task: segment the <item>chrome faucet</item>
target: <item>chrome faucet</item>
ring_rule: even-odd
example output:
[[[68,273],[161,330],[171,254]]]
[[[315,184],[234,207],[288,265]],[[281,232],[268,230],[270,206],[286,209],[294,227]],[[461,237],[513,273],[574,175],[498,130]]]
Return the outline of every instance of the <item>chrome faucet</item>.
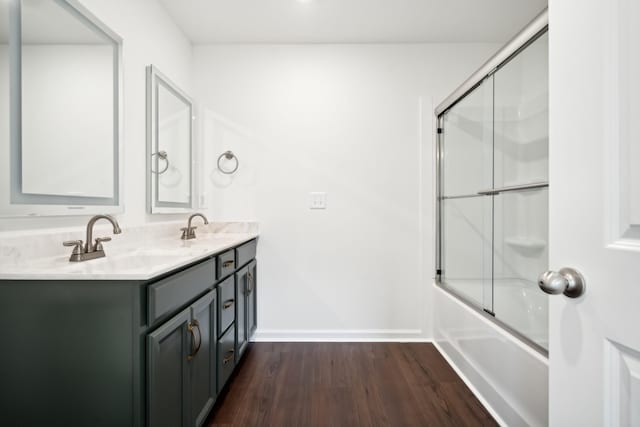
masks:
[[[105,254],[102,243],[105,242],[111,241],[111,237],[99,237],[95,239],[95,243],[93,243],[93,228],[96,222],[101,219],[108,220],[113,225],[113,234],[120,234],[122,231],[116,219],[109,215],[96,215],[90,219],[87,225],[86,236],[86,244],[81,240],[75,240],[62,242],[64,246],[74,247],[72,254],[68,260],[72,262],[77,262],[90,260],[98,258],[105,257]]]
[[[190,225],[194,217],[201,217],[204,221],[205,225],[209,224],[208,220],[204,215],[199,213],[196,213],[191,215],[188,219],[188,224],[186,228],[181,228],[182,232],[181,239],[186,240],[195,239],[196,237],[195,230],[197,227]]]

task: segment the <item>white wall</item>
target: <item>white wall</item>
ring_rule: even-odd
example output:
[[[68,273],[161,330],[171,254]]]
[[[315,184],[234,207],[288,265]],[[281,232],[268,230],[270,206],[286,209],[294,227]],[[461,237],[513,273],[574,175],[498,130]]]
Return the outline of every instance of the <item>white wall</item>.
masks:
[[[259,250],[259,338],[264,339],[372,339],[379,338],[420,339],[431,337],[431,279],[433,271],[433,107],[497,49],[497,45],[414,45],[258,45],[198,46],[194,48],[195,89],[200,101],[200,128],[204,146],[203,162],[206,199],[215,220],[256,219],[262,224]],[[229,148],[240,158],[240,171],[230,178],[215,170],[215,158]],[[308,192],[327,191],[328,210],[309,210]]]
[[[162,6],[155,0],[81,0],[82,4],[114,31],[123,38],[124,104],[124,193],[125,213],[117,217],[122,225],[136,225],[151,221],[166,220],[167,216],[146,214],[146,200],[145,157],[146,153],[145,126],[145,67],[150,64],[158,66],[160,70],[185,91],[192,94],[192,48],[189,41],[175,24]],[[13,230],[56,227],[77,226],[86,224],[87,216],[64,217],[0,219],[0,230]]]

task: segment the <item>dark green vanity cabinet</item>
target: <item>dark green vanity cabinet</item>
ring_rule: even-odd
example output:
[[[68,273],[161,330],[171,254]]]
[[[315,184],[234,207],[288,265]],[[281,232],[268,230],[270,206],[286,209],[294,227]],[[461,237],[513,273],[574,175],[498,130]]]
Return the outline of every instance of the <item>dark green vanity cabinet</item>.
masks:
[[[257,261],[253,259],[248,266],[248,273],[247,277],[248,283],[248,287],[246,299],[247,299],[247,320],[248,338],[252,337],[257,328]]]
[[[219,392],[221,391],[234,370],[236,360],[235,343],[235,325],[231,325],[225,333],[220,338],[218,342],[218,382],[217,387]]]
[[[236,273],[256,263],[237,256],[236,249],[247,245],[255,251],[256,239],[231,250],[234,259],[226,258],[227,270],[218,270],[218,254],[148,281],[118,280],[65,281],[61,280],[0,280],[0,425],[41,426],[198,426],[207,418],[220,389],[231,375],[240,357],[236,349]],[[232,298],[235,302],[225,315],[226,329],[220,330],[221,289],[227,302]],[[256,308],[254,298],[253,309],[244,311],[243,323],[249,326],[248,313]],[[246,342],[250,336],[250,327],[243,338]],[[218,276],[222,272],[228,272],[227,278]]]
[[[247,267],[244,267],[235,274],[235,280],[236,286],[235,288],[237,305],[236,306],[236,327],[235,350],[239,356],[243,354],[246,348],[248,342],[247,315],[247,285],[248,271]]]
[[[233,276],[231,276],[218,284],[217,288],[218,298],[218,320],[219,318],[217,333],[218,337],[221,337],[224,333],[234,322],[236,317],[235,314],[236,307],[235,284]]]
[[[211,290],[188,308],[184,310],[148,335],[147,340],[147,388],[149,405],[148,409],[149,425],[170,427],[183,425],[194,426],[202,425],[212,407],[217,395],[216,380],[216,322],[217,302],[215,290]]]
[[[236,269],[236,263],[235,250],[231,249],[218,255],[217,274],[218,279],[224,278],[232,274]]]
[[[235,274],[237,307],[236,314],[236,351],[240,357],[246,349],[250,338],[255,331],[257,315],[256,308],[256,282],[257,264],[254,260],[241,269]]]
[[[244,353],[251,337],[255,331],[257,315],[256,306],[257,265],[255,259],[257,246],[255,241],[251,241],[236,248],[235,252],[237,263],[241,268],[235,273],[236,293],[237,308],[236,309],[236,345],[235,350],[238,355],[238,360]]]

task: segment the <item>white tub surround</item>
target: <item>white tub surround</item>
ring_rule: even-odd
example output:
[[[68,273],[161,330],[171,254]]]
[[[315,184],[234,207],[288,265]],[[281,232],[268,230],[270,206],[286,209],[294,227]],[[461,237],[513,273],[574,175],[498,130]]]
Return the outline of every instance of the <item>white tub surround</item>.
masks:
[[[180,228],[186,226],[186,220],[157,223],[128,228],[121,223],[122,233],[113,236],[110,224],[101,222],[97,224],[94,233],[95,237],[112,237],[112,241],[104,244],[106,257],[82,262],[68,262],[72,248],[62,246],[62,241],[84,239],[86,228],[30,232],[3,233],[0,245],[0,280],[148,280],[238,245],[258,237],[258,224],[237,222],[227,223],[212,223],[206,226],[195,221],[197,239],[182,241]]]

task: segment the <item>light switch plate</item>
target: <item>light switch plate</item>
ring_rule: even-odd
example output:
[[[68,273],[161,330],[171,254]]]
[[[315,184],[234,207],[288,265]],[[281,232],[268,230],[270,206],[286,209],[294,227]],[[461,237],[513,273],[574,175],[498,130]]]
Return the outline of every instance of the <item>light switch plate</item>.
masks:
[[[326,192],[309,192],[309,209],[327,209],[326,196]]]

